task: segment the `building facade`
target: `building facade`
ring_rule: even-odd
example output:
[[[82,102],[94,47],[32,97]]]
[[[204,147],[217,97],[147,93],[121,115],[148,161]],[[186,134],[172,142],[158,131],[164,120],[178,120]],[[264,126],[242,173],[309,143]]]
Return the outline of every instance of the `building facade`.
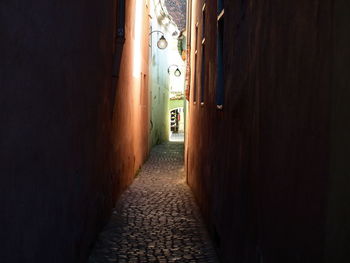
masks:
[[[118,196],[132,181],[136,172],[147,156],[149,148],[148,141],[150,111],[148,81],[148,59],[149,9],[144,0],[116,1],[78,1],[74,0],[59,3],[47,1],[1,1],[0,6],[0,32],[1,37],[0,46],[0,180],[0,245],[1,263],[22,262],[65,262],[69,263],[86,262],[91,245],[108,218]]]
[[[169,93],[169,78],[166,69],[170,62],[169,47],[170,42],[173,37],[172,34],[177,31],[176,25],[172,23],[163,1],[154,0],[150,0],[151,14],[150,12],[151,20],[151,26],[150,30],[151,34],[149,43],[150,47],[150,68],[151,80],[150,84],[151,88],[151,105],[152,103],[151,124],[150,137],[152,146],[167,141],[168,137],[168,128],[167,113]],[[167,47],[164,49],[159,49],[157,43],[163,35],[167,42]]]
[[[349,218],[349,192],[344,189],[349,186],[349,161],[349,137],[344,135],[350,131],[348,123],[350,94],[346,86],[349,81],[349,48],[349,38],[345,28],[349,25],[349,19],[345,14],[350,10],[349,4],[344,1],[215,1],[193,0],[188,2],[192,9],[189,19],[189,45],[190,49],[188,77],[189,113],[186,147],[186,160],[187,180],[193,190],[223,262],[345,262],[349,257],[349,227],[346,223]]]

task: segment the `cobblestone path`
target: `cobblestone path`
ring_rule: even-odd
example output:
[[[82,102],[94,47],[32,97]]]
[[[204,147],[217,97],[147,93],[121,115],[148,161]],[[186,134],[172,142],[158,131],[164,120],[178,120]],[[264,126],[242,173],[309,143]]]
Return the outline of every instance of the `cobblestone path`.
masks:
[[[152,151],[149,159],[132,185],[122,196],[118,202],[109,224],[101,234],[89,259],[89,263],[120,262],[201,262],[205,263],[218,262],[215,252],[211,244],[190,190],[185,181],[183,163],[183,145],[179,143],[168,143],[155,147]]]

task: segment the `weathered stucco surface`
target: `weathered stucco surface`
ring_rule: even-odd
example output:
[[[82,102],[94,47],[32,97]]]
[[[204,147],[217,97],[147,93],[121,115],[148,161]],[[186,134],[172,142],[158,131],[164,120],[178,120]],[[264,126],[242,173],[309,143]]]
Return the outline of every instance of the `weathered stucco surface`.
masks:
[[[334,2],[333,45],[333,73],[331,94],[332,102],[331,131],[331,154],[330,177],[328,183],[329,194],[328,199],[326,253],[326,262],[335,262],[344,263],[349,261],[350,257],[350,193],[349,189],[350,183],[350,135],[350,103],[350,76],[349,72],[350,66],[350,37],[348,33],[350,24],[350,5],[349,1],[343,0],[338,0]]]
[[[121,57],[119,77],[117,79],[118,86],[116,86],[112,133],[113,149],[112,159],[115,160],[112,165],[115,192],[118,196],[121,192],[121,189],[125,189],[133,180],[134,176],[138,171],[148,155],[149,150],[150,110],[149,85],[148,48],[148,37],[150,20],[148,16],[149,10],[146,6],[144,1],[141,1],[142,18],[139,22],[141,23],[141,27],[140,66],[140,72],[134,76],[135,61],[134,57],[138,54],[135,43],[137,39],[135,30],[136,1],[129,1],[126,5],[126,19],[125,24],[126,34]]]
[[[215,100],[215,71],[216,65],[215,52],[207,52],[204,105],[193,104],[193,89],[195,74],[193,69],[191,95],[189,129],[187,147],[187,162],[188,180],[202,209],[224,262],[344,262],[349,249],[349,229],[345,222],[349,212],[349,197],[345,190],[350,185],[344,174],[349,174],[347,147],[348,143],[346,119],[349,115],[349,96],[344,87],[348,84],[348,53],[347,28],[344,8],[350,6],[342,1],[238,1],[225,1],[225,35],[224,39],[225,69],[225,98],[223,111],[216,110]],[[207,1],[206,50],[216,50],[216,13],[215,2]],[[199,37],[202,29],[202,1],[194,1],[192,33],[196,32],[195,25],[199,21]],[[198,45],[197,89],[200,93],[201,38]],[[333,17],[342,25],[337,30],[337,43],[335,48]],[[194,66],[195,38],[193,34],[192,39],[192,70]],[[341,2],[343,6],[333,13],[333,5]],[[332,248],[325,249],[326,239]],[[333,181],[333,189],[329,190],[329,181]],[[331,101],[335,94],[339,101]],[[326,250],[330,260],[326,261]],[[337,61],[334,66],[333,55]],[[330,220],[327,228],[326,219]]]
[[[85,262],[91,243],[109,215],[117,196],[132,180],[135,172],[147,155],[148,147],[148,101],[147,84],[144,88],[145,97],[140,98],[140,82],[132,77],[130,69],[133,53],[132,47],[133,31],[134,1],[127,1],[126,45],[130,46],[123,51],[123,62],[118,88],[112,84],[113,48],[116,19],[115,1],[107,0],[100,1],[78,0],[60,2],[44,1],[20,1],[1,1],[0,6],[0,154],[0,246],[1,262],[45,262],[70,263]],[[148,56],[147,49],[148,14],[144,14],[142,37],[146,39],[143,46],[142,70],[146,73]],[[117,97],[115,101],[111,99],[115,92]],[[134,103],[143,100],[147,103]]]
[[[150,36],[149,64],[150,70],[150,88],[151,104],[150,131],[150,145],[154,146],[166,141],[168,137],[168,127],[166,118],[168,105],[169,89],[168,87],[169,83],[168,75],[166,73],[166,69],[169,63],[169,42],[167,48],[162,50],[158,48],[157,43],[162,35],[161,33],[153,31],[159,31],[164,33],[168,42],[171,35],[170,28],[162,23],[165,14],[159,12],[165,7],[162,6],[160,1],[154,0],[150,0],[150,14],[154,19],[151,20],[151,27],[152,33]]]

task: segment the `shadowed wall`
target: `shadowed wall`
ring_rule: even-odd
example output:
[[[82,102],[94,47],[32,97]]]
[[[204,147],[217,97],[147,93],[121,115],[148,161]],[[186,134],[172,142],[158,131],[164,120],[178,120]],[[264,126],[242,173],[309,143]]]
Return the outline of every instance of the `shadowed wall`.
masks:
[[[345,0],[338,0],[334,2],[333,43],[333,73],[331,93],[332,104],[331,127],[331,154],[330,177],[328,181],[328,185],[329,193],[328,197],[327,226],[326,232],[327,236],[326,243],[326,262],[347,263],[350,259],[350,193],[349,189],[350,183],[350,119],[350,87],[350,37],[348,33],[350,25],[350,3]]]
[[[188,181],[194,192],[224,262],[344,262],[350,258],[345,257],[349,250],[349,230],[344,221],[348,216],[349,198],[344,189],[350,184],[344,175],[350,171],[344,161],[348,158],[346,147],[348,143],[346,119],[349,113],[349,96],[345,89],[349,69],[346,62],[347,31],[349,27],[342,11],[347,6],[343,1],[270,1],[225,1],[224,57],[225,77],[225,92],[224,107],[222,111],[216,109],[216,52],[208,52],[205,67],[204,105],[193,102],[194,89],[200,94],[201,76],[201,37],[197,47],[199,56],[197,70],[193,70],[190,107],[190,126],[187,147],[187,161]],[[216,50],[216,2],[207,1],[205,49]],[[192,24],[192,70],[195,62],[195,24],[199,22],[199,37],[202,29],[202,1],[194,1]],[[334,53],[334,17],[339,20],[337,28],[338,50]],[[334,3],[343,5],[334,12]],[[329,247],[325,247],[326,240],[332,240]],[[337,102],[332,100],[335,94],[338,98]]]
[[[135,171],[146,156],[148,149],[147,126],[148,108],[147,103],[133,107],[120,107],[134,102],[133,94],[140,90],[139,80],[119,84],[116,106],[111,98],[115,92],[112,82],[116,16],[116,4],[113,0],[93,1],[88,0],[56,1],[6,1],[0,3],[0,179],[0,246],[1,262],[7,263],[28,262],[65,262],[70,263],[85,262],[91,244],[108,217],[118,195],[132,180]],[[132,38],[132,21],[134,1],[128,1],[127,42]],[[133,79],[130,72],[124,70],[121,74],[121,79]],[[124,60],[131,60],[132,52],[128,51],[128,57]],[[147,95],[147,85],[144,91]]]

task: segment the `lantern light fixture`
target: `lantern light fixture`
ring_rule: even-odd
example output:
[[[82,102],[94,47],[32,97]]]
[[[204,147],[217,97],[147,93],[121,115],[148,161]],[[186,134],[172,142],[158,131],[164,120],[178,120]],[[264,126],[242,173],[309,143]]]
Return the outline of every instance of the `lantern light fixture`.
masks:
[[[177,68],[174,73],[174,74],[176,77],[180,77],[181,75],[181,71]]]
[[[168,73],[170,76],[170,71],[171,67],[176,67],[176,70],[174,72],[174,76],[179,77],[180,77],[182,73],[181,72],[178,65],[172,64],[174,65],[170,65],[168,68]]]
[[[168,43],[165,37],[164,38],[164,33],[162,31],[156,30],[149,33],[149,35],[150,35],[154,33],[161,33],[162,35],[158,41],[157,43],[157,47],[162,50],[167,48],[168,44]]]
[[[167,40],[166,40],[164,36],[165,35],[161,36],[162,37],[158,40],[157,45],[159,49],[163,49],[167,48],[168,44]]]

